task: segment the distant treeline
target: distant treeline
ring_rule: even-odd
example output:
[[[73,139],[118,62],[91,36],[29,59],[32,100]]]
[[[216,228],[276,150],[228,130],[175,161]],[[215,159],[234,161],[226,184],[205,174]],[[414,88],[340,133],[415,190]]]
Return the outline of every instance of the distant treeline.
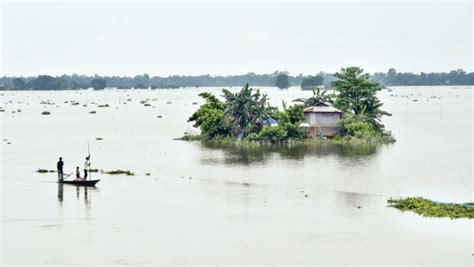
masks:
[[[163,77],[155,76],[151,77],[147,74],[139,75],[133,77],[117,76],[101,76],[97,75],[91,76],[79,75],[75,74],[71,75],[64,75],[55,77],[47,75],[41,75],[34,77],[0,77],[0,90],[69,90],[93,88],[97,90],[103,89],[107,87],[113,87],[121,89],[136,88],[150,88],[154,89],[167,88],[192,87],[225,87],[234,86],[241,87],[248,83],[252,86],[276,86],[280,87],[291,86],[299,86],[304,89],[309,89],[319,85],[329,85],[334,79],[332,74],[320,72],[314,75],[302,75],[292,76],[285,72],[275,72],[271,74],[261,74],[249,73],[241,75],[219,76],[204,75],[194,76],[173,76]],[[391,69],[386,73],[373,73],[372,80],[379,82],[384,85],[390,86],[453,85],[474,85],[474,73],[468,73],[462,70],[456,70],[446,73],[422,73],[418,74],[410,73],[399,73],[395,69]]]

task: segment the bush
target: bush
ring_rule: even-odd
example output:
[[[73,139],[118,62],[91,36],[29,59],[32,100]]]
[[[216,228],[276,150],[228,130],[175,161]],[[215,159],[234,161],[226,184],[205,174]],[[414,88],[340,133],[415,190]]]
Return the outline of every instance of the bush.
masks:
[[[281,126],[284,127],[287,133],[287,139],[297,139],[295,140],[303,139],[305,136],[305,130],[298,126],[300,125],[292,124],[288,124]]]
[[[353,136],[357,138],[367,138],[376,135],[377,133],[374,128],[370,123],[362,121],[352,121],[345,124],[344,124],[343,128],[346,134],[346,135]]]
[[[390,132],[385,132],[375,124],[371,121],[373,120],[363,115],[358,115],[346,114],[340,122],[341,130],[341,136],[337,137],[335,141],[337,143],[358,143],[384,144],[396,142]]]
[[[284,127],[278,126],[264,126],[260,132],[258,133],[256,137],[258,141],[270,142],[271,143],[276,143],[284,141],[287,139],[287,132]],[[252,135],[252,139],[256,138]]]

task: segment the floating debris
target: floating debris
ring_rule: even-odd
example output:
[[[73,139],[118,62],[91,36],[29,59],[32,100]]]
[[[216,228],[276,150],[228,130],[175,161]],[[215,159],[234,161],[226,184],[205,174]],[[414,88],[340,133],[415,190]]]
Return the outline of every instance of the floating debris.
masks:
[[[41,169],[37,169],[36,172],[39,173],[53,173],[57,171],[53,170]]]
[[[128,176],[132,176],[136,175],[132,172],[128,170],[119,170],[121,169],[117,170],[109,171],[105,172],[105,174],[115,175],[119,175],[124,174]]]
[[[100,140],[99,141],[104,139],[100,137],[97,137],[96,140]]]
[[[93,110],[94,111],[90,111],[89,114],[96,114],[97,112]]]
[[[108,104],[102,104],[97,106],[100,108],[106,107],[110,107],[109,106]]]
[[[43,115],[49,115],[52,114],[48,111],[44,111],[40,114]]]
[[[158,115],[157,118],[162,118],[162,115]]]
[[[148,176],[152,175],[149,173],[144,174],[147,176]]]

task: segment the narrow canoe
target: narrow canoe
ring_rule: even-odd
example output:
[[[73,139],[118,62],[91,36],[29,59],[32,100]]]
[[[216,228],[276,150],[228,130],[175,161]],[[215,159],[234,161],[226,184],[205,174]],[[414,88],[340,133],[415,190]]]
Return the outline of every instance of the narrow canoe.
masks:
[[[78,186],[93,186],[101,180],[99,179],[95,180],[91,180],[77,181],[73,180],[67,181],[66,180],[62,181],[58,181],[58,183],[66,184],[70,184]]]

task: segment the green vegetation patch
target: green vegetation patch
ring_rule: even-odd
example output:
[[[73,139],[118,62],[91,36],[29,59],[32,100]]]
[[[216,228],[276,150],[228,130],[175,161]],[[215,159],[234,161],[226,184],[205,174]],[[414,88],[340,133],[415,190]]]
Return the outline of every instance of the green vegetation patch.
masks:
[[[88,172],[93,173],[98,173],[99,171],[99,169],[89,169]]]
[[[124,174],[128,176],[132,176],[136,175],[132,172],[128,170],[122,170],[118,169],[118,170],[109,171],[105,172],[106,174],[115,175],[120,175]]]
[[[393,207],[398,209],[402,211],[412,211],[422,216],[427,217],[448,217],[452,219],[464,218],[468,218],[470,219],[474,218],[474,205],[471,203],[443,203],[437,202],[421,197],[407,197],[409,198],[391,199],[388,200],[389,207]]]
[[[57,171],[53,170],[41,169],[37,169],[36,172],[39,173],[53,173]]]
[[[289,106],[283,101],[283,110],[270,106],[267,95],[251,88],[247,84],[238,92],[234,93],[222,88],[223,100],[208,92],[198,94],[206,101],[189,117],[188,122],[194,122],[193,126],[200,129],[202,140],[217,139],[230,139],[275,144],[287,143],[296,140],[302,140],[310,137],[306,128],[301,126],[305,119],[304,112],[305,108],[317,106],[322,103],[333,106],[338,109],[344,114],[342,119],[336,121],[339,131],[335,137],[335,144],[384,144],[396,142],[391,133],[386,131],[381,119],[392,114],[381,109],[383,104],[376,94],[383,89],[381,85],[370,80],[370,76],[359,67],[348,67],[333,75],[336,79],[331,83],[334,89],[333,95],[327,95],[325,91],[315,88],[311,97],[295,99],[294,102],[302,102]],[[284,74],[280,74],[277,79],[281,79],[279,87],[284,88],[288,87]],[[186,137],[181,140],[197,140],[193,137]],[[320,83],[319,78],[315,81],[310,82]],[[316,123],[308,126],[318,126]]]
[[[44,111],[40,114],[43,115],[49,115],[52,114],[48,111]]]

